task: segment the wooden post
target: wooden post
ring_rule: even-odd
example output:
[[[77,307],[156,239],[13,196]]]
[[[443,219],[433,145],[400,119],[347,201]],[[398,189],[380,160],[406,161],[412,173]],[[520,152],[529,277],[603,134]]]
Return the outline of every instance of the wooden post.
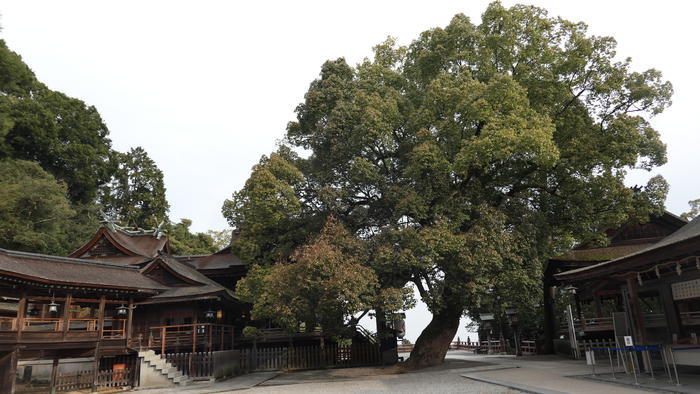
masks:
[[[672,344],[673,333],[680,337],[680,323],[678,313],[673,298],[670,285],[667,283],[662,283],[659,287],[659,294],[662,301],[665,316],[668,326],[668,342]]]
[[[224,335],[225,327],[223,326],[219,326],[220,334],[220,349],[218,350],[223,351],[224,349]]]
[[[635,345],[647,345],[646,336],[646,332],[643,312],[642,312],[639,301],[637,281],[633,278],[628,278],[627,282],[632,318],[634,322],[634,332],[636,341]],[[645,371],[649,371],[650,367],[650,361],[645,357],[646,353],[641,353]]]
[[[603,317],[602,310],[602,306],[600,297],[598,293],[594,293],[594,299],[593,297],[594,304],[595,314],[596,312],[596,317],[600,318]]]
[[[16,371],[17,367],[18,351],[16,348],[8,352],[3,352],[0,356],[0,393],[14,393],[15,389]]]
[[[93,364],[93,380],[91,390],[93,392],[97,392],[98,383],[99,365],[100,358],[99,351],[99,341],[98,341],[95,348]]]
[[[58,357],[58,354],[54,356],[53,360],[51,376],[50,387],[50,392],[51,394],[55,394],[56,392],[56,388],[58,377],[59,355]]]
[[[102,338],[103,337],[104,323],[105,308],[106,300],[105,296],[101,296],[99,305],[98,310],[98,316],[97,326],[98,336],[98,340]]]
[[[62,325],[63,339],[65,339],[70,327],[70,311],[72,300],[72,294],[67,294],[64,304],[63,316]]]
[[[165,354],[166,342],[166,327],[164,326],[162,327],[161,328],[161,356],[165,357],[164,356]]]
[[[128,303],[127,316],[126,328],[126,332],[127,346],[131,340],[133,331],[132,325],[133,319],[133,313],[134,307],[133,302],[133,298],[130,298]]]
[[[27,296],[26,292],[23,292],[19,300],[16,318],[17,332],[16,336],[17,338],[17,342],[20,342],[22,336],[22,332],[24,328],[24,321],[26,316],[27,304]]]
[[[212,350],[213,331],[213,325],[211,324],[209,324],[208,329],[208,338],[207,342],[208,352],[211,352]]]

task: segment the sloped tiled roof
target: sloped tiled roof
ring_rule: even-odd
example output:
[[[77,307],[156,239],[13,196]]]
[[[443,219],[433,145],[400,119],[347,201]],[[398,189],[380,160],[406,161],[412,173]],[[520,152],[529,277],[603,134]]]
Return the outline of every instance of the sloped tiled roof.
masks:
[[[216,282],[210,279],[198,271],[192,266],[180,261],[172,256],[163,254],[144,267],[141,271],[147,271],[152,264],[162,263],[177,274],[190,280],[202,284],[200,285],[195,285],[171,287],[159,294],[152,297],[153,300],[161,301],[173,298],[193,297],[219,296],[231,299],[235,299],[233,292]]]
[[[593,274],[598,271],[605,269],[606,271],[616,266],[623,267],[625,263],[633,259],[642,259],[647,256],[663,251],[663,249],[688,241],[696,239],[700,240],[700,217],[698,217],[675,232],[656,243],[640,250],[614,259],[586,267],[568,271],[555,275],[559,279],[569,279],[583,273],[588,273]]]
[[[246,264],[236,255],[231,252],[231,247],[229,246],[213,254],[209,255],[183,256],[174,256],[179,260],[190,264],[200,270],[208,270],[225,269],[234,266],[245,266]]]
[[[0,249],[0,274],[24,279],[30,281],[48,284],[61,284],[97,288],[111,288],[139,291],[162,292],[166,287],[142,275],[138,268],[109,263],[23,252]]]

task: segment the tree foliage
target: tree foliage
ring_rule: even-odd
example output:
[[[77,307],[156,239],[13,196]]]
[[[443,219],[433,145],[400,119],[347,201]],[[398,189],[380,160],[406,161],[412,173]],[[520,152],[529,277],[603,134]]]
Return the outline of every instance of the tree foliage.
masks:
[[[366,246],[351,234],[335,218],[330,218],[317,236],[295,250],[288,261],[269,266],[253,265],[247,277],[238,282],[237,292],[241,298],[253,304],[253,318],[258,319],[269,319],[284,327],[297,329],[302,322],[308,330],[319,326],[328,334],[351,337],[358,320],[355,316],[378,307],[383,309],[394,310],[404,307],[404,303],[410,300],[408,293],[395,289],[381,289],[375,272],[367,265],[368,253]]]
[[[689,221],[695,218],[700,215],[700,199],[696,199],[688,202],[690,209],[689,211],[682,214],[681,213],[681,217]]]
[[[167,213],[170,207],[165,195],[166,191],[163,180],[163,173],[142,147],[136,147],[125,153],[115,152],[113,156],[115,163],[115,170],[110,181],[101,188],[100,201],[106,214],[128,226],[148,228],[155,226],[161,221],[167,221]]]
[[[291,247],[298,224],[333,214],[373,249],[368,256],[382,284],[415,283],[434,316],[416,343],[410,363],[418,367],[441,362],[464,310],[475,313],[496,289],[506,293],[504,302],[537,300],[543,261],[576,242],[592,241],[607,229],[662,210],[667,186],[662,177],[653,178],[645,189],[633,190],[623,184],[627,168],[651,169],[666,162],[665,146],[647,119],[668,107],[673,89],[657,70],[632,71],[630,60],[617,61],[613,38],[588,35],[586,25],[548,16],[542,8],[518,5],[508,8],[492,2],[476,26],[465,15],[456,15],[447,27],[425,31],[407,47],[397,46],[391,38],[375,48],[374,56],[353,67],[341,59],[326,62],[296,110],[298,119],[287,126],[286,144],[309,153],[308,158],[288,157],[285,172],[295,176],[290,180],[257,166],[243,190],[228,203],[227,218],[240,229],[245,248],[259,254],[270,247],[284,255]]]
[[[66,184],[71,201],[75,203],[93,203],[99,186],[108,180],[111,171],[109,159],[111,151],[111,142],[108,137],[108,130],[96,109],[79,100],[49,89],[37,80],[34,74],[18,55],[8,49],[4,41],[0,40],[0,159],[10,158],[35,161],[44,169]]]
[[[97,225],[95,206],[87,205],[73,205],[67,197],[67,186],[42,169],[37,163],[21,160],[1,160],[0,165],[0,247],[31,252],[64,255],[69,253],[94,232]]]
[[[208,233],[193,233],[189,230],[192,223],[191,219],[182,218],[179,223],[171,224],[167,227],[170,246],[174,255],[198,255],[214,253],[220,249],[215,245],[214,240]]]

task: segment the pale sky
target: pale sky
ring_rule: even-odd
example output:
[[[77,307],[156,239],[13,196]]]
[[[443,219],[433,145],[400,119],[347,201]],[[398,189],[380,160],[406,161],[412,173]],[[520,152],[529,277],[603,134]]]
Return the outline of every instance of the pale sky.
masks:
[[[123,151],[142,145],[164,172],[172,219],[191,218],[196,232],[228,227],[220,212],[222,201],[241,188],[260,156],[273,151],[308,87],[325,60],[344,56],[352,65],[371,55],[371,48],[391,34],[406,45],[422,31],[435,26],[445,26],[455,13],[464,13],[477,22],[489,1],[254,1],[63,1],[1,0],[0,5],[0,35],[48,86],[96,106],[110,129],[114,148]],[[649,173],[633,174],[627,182],[643,184],[651,176],[661,173],[671,185],[666,208],[677,214],[687,210],[687,201],[700,197],[697,172],[700,167],[700,124],[696,119],[700,85],[698,75],[698,3],[689,1],[551,1],[523,1],[519,2],[543,6],[553,15],[588,23],[591,33],[616,37],[620,57],[632,56],[634,69],[658,68],[674,86],[673,106],[651,121],[668,145],[668,164]],[[430,317],[424,306],[408,312],[407,337],[414,341]],[[458,335],[463,339],[467,337],[462,327]],[[504,5],[519,3],[505,0]]]

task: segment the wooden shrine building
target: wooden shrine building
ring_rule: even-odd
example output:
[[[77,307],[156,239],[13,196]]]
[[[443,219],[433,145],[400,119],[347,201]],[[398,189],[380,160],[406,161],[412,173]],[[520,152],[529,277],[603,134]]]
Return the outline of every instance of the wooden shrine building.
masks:
[[[700,219],[695,219],[678,230],[651,245],[613,259],[555,274],[554,278],[560,283],[575,286],[578,297],[591,299],[598,303],[605,298],[611,298],[615,300],[608,312],[624,312],[627,333],[634,337],[635,344],[681,346],[697,345],[700,332]],[[679,364],[700,365],[700,350],[677,352]],[[601,313],[594,325],[599,330],[607,330],[613,335],[613,317]]]
[[[54,359],[53,382],[60,358],[93,357],[96,383],[99,360],[107,356],[135,354],[138,349],[152,349],[159,353],[193,351],[232,350],[235,335],[242,329],[247,308],[235,298],[232,289],[207,276],[186,258],[171,256],[167,236],[158,230],[130,230],[107,223],[99,229],[92,239],[68,257],[53,256],[0,249],[0,371],[0,393],[13,393],[18,360],[39,359]],[[224,252],[211,258],[219,276],[227,279],[240,275],[242,263],[234,255],[228,256]],[[201,256],[205,265],[209,260]]]
[[[646,249],[682,228],[688,222],[666,210],[662,215],[650,218],[648,222],[642,224],[632,223],[605,232],[609,242],[604,246],[584,244],[578,246],[566,254],[550,259],[543,276],[544,292],[544,306],[545,338],[548,352],[553,350],[553,340],[560,326],[554,312],[554,288],[569,284],[561,282],[556,274],[578,269],[589,267]],[[582,286],[576,290],[576,315],[579,331],[591,336],[601,335],[606,338],[611,338],[612,326],[612,319],[608,311],[612,309],[620,309],[622,304],[620,289],[610,289],[594,286]],[[589,307],[582,309],[582,304]]]

